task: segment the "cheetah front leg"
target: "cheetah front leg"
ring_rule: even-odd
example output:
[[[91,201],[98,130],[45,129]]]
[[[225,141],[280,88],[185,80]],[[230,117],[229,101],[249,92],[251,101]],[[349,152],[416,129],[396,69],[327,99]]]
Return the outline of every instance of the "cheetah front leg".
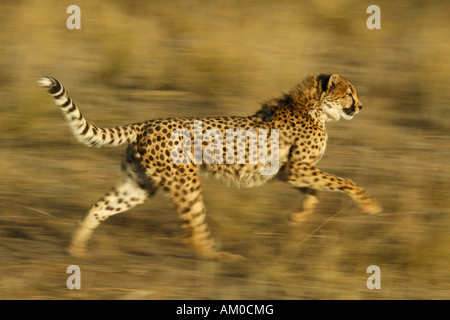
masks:
[[[363,189],[350,180],[341,178],[331,174],[326,173],[314,167],[307,164],[292,164],[289,170],[286,180],[289,184],[301,189],[304,188],[309,191],[311,189],[331,191],[340,191],[345,193],[358,203],[358,204],[363,211],[368,214],[374,214],[379,213],[382,209],[376,200],[367,195]],[[304,204],[304,211],[297,216],[293,215],[292,221],[301,220],[312,212],[317,204],[317,199],[315,193],[307,194],[307,199]]]
[[[303,193],[306,197],[302,204],[302,211],[291,214],[289,218],[289,223],[294,224],[300,223],[305,221],[314,212],[316,207],[318,203],[318,199],[316,190],[310,188],[304,187],[296,187],[299,191]]]
[[[218,249],[206,222],[206,211],[202,197],[199,177],[195,173],[179,174],[172,176],[170,184],[166,181],[163,190],[167,191],[174,202],[179,216],[183,222],[183,228],[186,230],[187,236],[186,242],[201,256],[205,258],[216,259],[226,262],[234,261],[242,259],[242,256],[216,250]]]

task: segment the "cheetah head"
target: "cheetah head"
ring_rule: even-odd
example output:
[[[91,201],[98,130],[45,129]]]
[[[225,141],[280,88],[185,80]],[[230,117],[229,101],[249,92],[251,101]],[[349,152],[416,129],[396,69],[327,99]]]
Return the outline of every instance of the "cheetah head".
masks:
[[[362,105],[357,96],[355,88],[348,80],[336,74],[326,75],[323,74],[318,76],[318,80],[321,86],[322,92],[320,100],[320,107],[327,116],[327,120],[339,120],[341,117],[346,120],[349,120],[362,109]]]

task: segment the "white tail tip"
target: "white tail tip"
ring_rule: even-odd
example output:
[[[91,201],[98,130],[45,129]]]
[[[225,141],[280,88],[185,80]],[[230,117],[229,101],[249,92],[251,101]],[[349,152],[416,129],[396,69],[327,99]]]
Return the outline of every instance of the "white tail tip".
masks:
[[[40,86],[45,87],[47,88],[52,86],[54,83],[51,78],[47,77],[43,77],[41,78],[37,81]]]

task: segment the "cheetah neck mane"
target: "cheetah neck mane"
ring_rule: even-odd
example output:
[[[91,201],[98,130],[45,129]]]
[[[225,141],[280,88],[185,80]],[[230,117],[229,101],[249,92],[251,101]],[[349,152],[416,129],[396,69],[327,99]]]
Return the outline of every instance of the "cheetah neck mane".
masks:
[[[321,75],[317,76],[312,76],[305,79],[294,87],[289,93],[285,93],[280,97],[272,99],[263,103],[260,110],[256,114],[264,120],[271,120],[275,114],[282,110],[299,112],[304,115],[320,116],[317,107],[319,104],[321,95],[326,89],[326,85],[328,82],[329,76],[325,75]]]

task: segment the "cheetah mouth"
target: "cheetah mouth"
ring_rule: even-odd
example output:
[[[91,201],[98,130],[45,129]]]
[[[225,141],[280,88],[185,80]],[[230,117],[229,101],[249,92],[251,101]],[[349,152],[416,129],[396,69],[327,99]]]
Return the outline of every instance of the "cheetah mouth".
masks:
[[[354,105],[349,108],[344,108],[343,110],[345,114],[349,116],[353,116],[355,112],[355,107]]]
[[[358,112],[355,107],[354,105],[348,108],[343,108],[341,113],[342,117],[346,120],[351,120],[356,113]]]

